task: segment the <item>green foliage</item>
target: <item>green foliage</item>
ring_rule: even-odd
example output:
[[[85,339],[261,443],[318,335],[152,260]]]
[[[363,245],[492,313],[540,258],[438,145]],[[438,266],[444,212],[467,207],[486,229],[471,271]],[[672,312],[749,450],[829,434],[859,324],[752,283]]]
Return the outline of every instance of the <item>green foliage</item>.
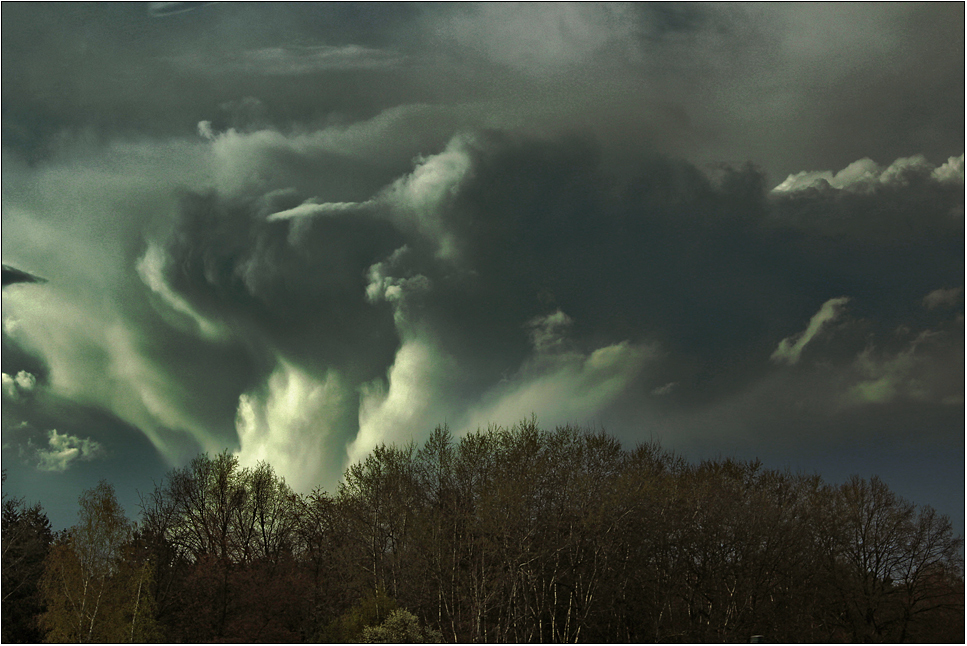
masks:
[[[48,607],[39,620],[47,642],[138,642],[154,640],[159,637],[154,617],[154,606],[151,596],[152,567],[149,563],[136,561],[134,549],[129,549],[132,528],[116,498],[113,487],[102,481],[98,486],[80,495],[79,521],[49,550],[39,586]]]
[[[390,617],[398,608],[397,602],[380,589],[376,589],[365,594],[356,605],[327,625],[319,637],[319,641],[337,643],[360,643],[365,628],[371,626],[378,625]]]
[[[385,621],[377,626],[368,626],[363,629],[360,642],[365,643],[442,643],[442,632],[430,629],[421,629],[418,618],[405,609],[398,609],[393,611]]]

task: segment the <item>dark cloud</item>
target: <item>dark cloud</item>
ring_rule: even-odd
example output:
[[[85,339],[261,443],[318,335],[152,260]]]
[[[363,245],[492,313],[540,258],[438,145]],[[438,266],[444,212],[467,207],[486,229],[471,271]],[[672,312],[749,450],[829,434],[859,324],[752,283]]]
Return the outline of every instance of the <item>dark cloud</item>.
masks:
[[[29,273],[7,265],[2,265],[2,284],[4,287],[11,284],[22,283],[42,283],[47,281],[45,279],[35,276]]]
[[[166,249],[172,271],[168,277],[171,288],[196,306],[200,314],[226,324],[244,338],[253,336],[286,356],[295,356],[320,368],[331,365],[369,380],[380,374],[390,362],[397,344],[391,317],[373,316],[373,308],[363,300],[367,269],[402,244],[401,236],[388,224],[366,214],[270,221],[269,216],[298,203],[291,194],[270,193],[257,199],[225,199],[213,193],[186,196],[181,202],[181,221]]]
[[[710,403],[756,383],[769,368],[769,356],[798,357],[833,316],[813,324],[809,320],[852,300],[856,314],[877,319],[867,333],[883,334],[899,325],[923,324],[922,300],[933,283],[954,279],[962,261],[956,238],[960,225],[948,216],[957,199],[944,183],[923,176],[920,184],[906,180],[885,191],[845,195],[860,201],[840,208],[855,222],[829,216],[829,194],[800,191],[789,197],[770,199],[757,170],[722,168],[710,178],[689,165],[645,156],[638,179],[625,183],[607,175],[593,146],[580,139],[540,140],[489,132],[456,138],[442,153],[422,160],[413,171],[362,203],[307,202],[297,193],[275,193],[238,205],[222,205],[214,195],[191,198],[182,205],[184,223],[168,250],[181,273],[170,281],[203,314],[257,326],[256,336],[318,374],[333,365],[358,384],[384,375],[404,338],[390,311],[418,322],[467,377],[453,376],[452,395],[473,400],[523,364],[534,350],[532,322],[557,312],[568,321],[569,344],[585,352],[620,342],[658,343],[669,352],[670,375],[655,375],[653,389],[678,380],[677,400]],[[886,228],[922,226],[933,221],[918,243],[908,234],[900,254]],[[822,226],[822,216],[849,228],[838,239]],[[843,352],[861,353],[864,340]],[[374,286],[381,298],[363,298]],[[878,228],[865,219],[881,217]]]
[[[297,488],[334,487],[343,468],[380,442],[419,440],[442,421],[458,432],[535,414],[546,423],[604,424],[628,443],[654,438],[699,457],[724,452],[770,456],[780,463],[876,441],[898,445],[917,432],[921,455],[960,455],[963,405],[963,60],[962,5],[460,5],[155,3],[147,5],[4,5],[3,76],[4,260],[49,278],[42,289],[4,289],[4,461],[26,450],[14,482],[36,482],[39,450],[64,484],[96,467],[121,474],[135,455],[160,470],[203,450],[231,449],[247,463],[266,458]],[[913,474],[885,449],[878,464],[910,482]]]

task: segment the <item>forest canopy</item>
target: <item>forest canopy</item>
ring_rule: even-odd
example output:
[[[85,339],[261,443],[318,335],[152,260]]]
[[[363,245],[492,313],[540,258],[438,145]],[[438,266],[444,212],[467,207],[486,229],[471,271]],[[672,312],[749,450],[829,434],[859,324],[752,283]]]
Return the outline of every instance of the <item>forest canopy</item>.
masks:
[[[510,428],[494,427],[457,438],[439,426],[423,445],[380,446],[346,470],[338,491],[296,494],[267,462],[244,468],[231,453],[198,456],[143,496],[140,519],[128,521],[107,481],[81,495],[78,525],[54,535],[40,506],[3,500],[3,641],[330,642],[694,642],[749,641],[754,635],[771,642],[961,642],[965,630],[962,546],[947,517],[898,497],[879,479],[854,477],[840,485],[827,484],[818,476],[768,470],[758,461],[710,460],[694,464],[651,443],[627,450],[610,434],[563,427],[548,432],[532,418]]]

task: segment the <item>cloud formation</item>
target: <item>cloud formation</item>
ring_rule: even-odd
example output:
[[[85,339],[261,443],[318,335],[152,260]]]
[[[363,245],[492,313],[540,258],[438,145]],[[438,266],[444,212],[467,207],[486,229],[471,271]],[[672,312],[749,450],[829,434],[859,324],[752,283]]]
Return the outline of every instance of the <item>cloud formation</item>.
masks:
[[[87,461],[95,459],[103,455],[103,447],[97,442],[89,438],[83,438],[59,433],[54,429],[50,429],[48,436],[48,448],[37,449],[36,456],[38,460],[37,468],[42,471],[64,472],[76,461]]]
[[[953,456],[962,441],[963,337],[964,213],[963,6],[942,3],[899,5],[385,5],[217,3],[189,13],[194,4],[5,5],[4,18],[21,26],[3,38],[3,260],[49,278],[43,289],[4,289],[4,428],[60,429],[58,437],[91,437],[117,450],[119,437],[171,467],[201,451],[235,450],[246,463],[268,459],[296,488],[333,487],[345,466],[381,442],[418,441],[444,421],[457,433],[536,414],[543,423],[602,424],[630,445],[658,434],[669,447],[709,452],[794,447],[781,459],[846,438],[902,437],[910,420],[931,420],[930,440]],[[21,371],[37,377],[30,398],[17,379]]]
[[[802,333],[779,338],[762,322],[782,318],[790,328],[798,321],[784,302],[794,296],[797,311],[815,298],[811,282],[783,269],[813,265],[814,227],[788,217],[789,202],[771,200],[756,169],[723,169],[709,175],[686,163],[643,156],[635,180],[610,177],[595,147],[581,138],[536,138],[495,131],[457,134],[436,153],[417,157],[409,168],[348,199],[322,179],[289,185],[304,167],[350,150],[368,151],[373,137],[388,128],[385,114],[354,127],[352,138],[342,126],[286,135],[275,130],[227,131],[193,141],[196,176],[209,178],[215,188],[185,189],[176,201],[161,202],[149,216],[156,222],[127,255],[128,275],[108,276],[127,297],[105,309],[81,294],[54,289],[43,301],[20,299],[16,316],[27,323],[14,336],[45,354],[54,393],[107,407],[142,430],[173,464],[196,448],[235,447],[246,461],[269,460],[295,484],[328,478],[377,444],[419,438],[443,420],[460,429],[514,422],[534,412],[549,423],[584,423],[632,413],[650,415],[645,400],[672,407],[716,400],[755,384],[763,368],[749,348],[769,343],[772,363],[798,364],[805,349],[841,315],[848,298],[827,299]],[[815,269],[831,290],[877,284],[864,260],[847,247]],[[943,279],[916,254],[893,264],[925,304],[941,302],[920,285]],[[907,161],[877,172],[874,181],[902,194],[926,189],[901,179],[906,169],[939,187],[930,167]],[[795,204],[813,209],[827,197],[797,188]],[[946,193],[920,218],[940,218],[951,197]],[[872,209],[895,193],[861,192]],[[95,371],[110,377],[96,387],[81,376]],[[50,311],[85,325],[56,326]],[[862,184],[864,162],[846,173]],[[707,369],[720,361],[733,365],[729,374]],[[868,371],[854,388],[881,378]]]
[[[14,377],[6,373],[2,373],[2,391],[4,396],[11,400],[17,400],[25,393],[30,393],[34,388],[36,384],[36,377],[28,372],[21,370]]]
[[[341,456],[330,456],[333,437],[344,422],[344,416],[354,411],[346,409],[351,398],[338,372],[330,371],[322,381],[281,359],[263,387],[240,395],[235,423],[239,441],[238,457],[243,465],[253,466],[260,461],[266,461],[287,478],[288,484],[300,491],[307,491],[323,483],[330,489],[337,483],[331,474],[341,467]]]
[[[885,404],[899,400],[938,403],[942,405],[963,405],[962,387],[957,381],[957,361],[942,357],[941,353],[948,352],[957,347],[957,342],[951,343],[948,331],[924,330],[916,335],[906,346],[892,351],[870,345],[857,355],[853,367],[858,377],[841,398],[846,405]],[[961,369],[963,356],[961,343],[960,348]]]
[[[782,339],[770,358],[774,362],[794,365],[798,362],[804,347],[830,323],[835,321],[841,314],[850,298],[844,296],[827,300],[816,314],[812,316],[806,329],[802,332]]]
[[[959,287],[948,289],[941,288],[931,292],[924,297],[923,302],[924,306],[929,309],[933,309],[944,306],[956,306],[962,299],[963,287]]]
[[[777,193],[790,193],[812,189],[830,188],[863,192],[871,192],[882,186],[908,185],[910,181],[925,177],[942,184],[964,185],[964,154],[959,157],[952,157],[939,167],[935,167],[922,155],[898,159],[884,169],[867,157],[855,162],[835,174],[831,171],[803,171],[789,176],[772,190]]]

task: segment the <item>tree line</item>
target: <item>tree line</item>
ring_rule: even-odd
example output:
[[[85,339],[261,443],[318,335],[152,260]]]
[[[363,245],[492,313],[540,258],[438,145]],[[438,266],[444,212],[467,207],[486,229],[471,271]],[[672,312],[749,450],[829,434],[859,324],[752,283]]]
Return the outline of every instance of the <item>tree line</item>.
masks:
[[[130,523],[106,481],[80,496],[78,525],[54,534],[41,508],[16,499],[3,503],[3,641],[164,642],[747,642],[755,635],[772,642],[963,642],[964,586],[961,544],[946,516],[901,499],[876,477],[831,486],[817,476],[767,470],[758,461],[714,460],[693,464],[651,442],[626,451],[612,435],[566,427],[546,432],[532,418],[509,429],[496,427],[455,438],[444,425],[421,445],[381,446],[347,470],[337,492],[294,493],[267,463],[244,469],[231,454],[200,455],[142,497],[140,519]]]

